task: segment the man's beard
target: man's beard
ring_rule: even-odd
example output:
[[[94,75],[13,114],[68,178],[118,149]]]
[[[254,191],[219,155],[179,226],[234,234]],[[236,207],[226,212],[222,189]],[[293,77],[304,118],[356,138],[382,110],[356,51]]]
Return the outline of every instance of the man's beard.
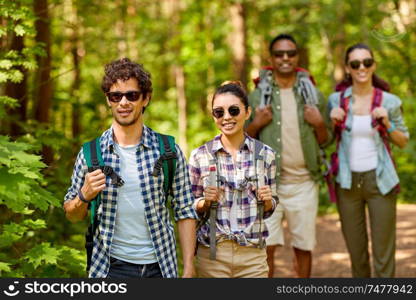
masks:
[[[121,126],[127,127],[132,125],[136,123],[140,118],[141,117],[141,113],[140,113],[131,120],[122,120],[118,117],[117,113],[113,113],[113,116],[116,122]]]

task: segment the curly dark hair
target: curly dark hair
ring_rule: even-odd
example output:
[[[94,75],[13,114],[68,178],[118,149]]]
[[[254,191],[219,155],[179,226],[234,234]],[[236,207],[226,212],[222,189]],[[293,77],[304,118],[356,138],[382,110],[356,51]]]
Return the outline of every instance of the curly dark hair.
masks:
[[[101,87],[104,93],[109,92],[112,85],[114,84],[119,80],[125,81],[131,78],[135,78],[137,81],[142,94],[144,98],[151,96],[153,89],[152,90],[151,74],[145,70],[142,64],[134,63],[128,58],[122,58],[111,62],[105,66],[105,74],[102,80]]]

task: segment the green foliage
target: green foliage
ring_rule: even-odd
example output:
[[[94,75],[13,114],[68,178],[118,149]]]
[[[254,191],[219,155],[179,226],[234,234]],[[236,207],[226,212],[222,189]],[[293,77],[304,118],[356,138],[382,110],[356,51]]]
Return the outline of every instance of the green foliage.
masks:
[[[10,142],[8,138],[0,135],[0,203],[5,205],[16,213],[20,213],[30,204],[39,209],[44,211],[48,208],[50,204],[59,205],[59,201],[50,193],[41,187],[45,182],[42,178],[40,171],[45,165],[40,161],[40,157],[26,152],[32,147],[27,144],[15,142]]]
[[[46,220],[42,219],[34,219],[30,218],[37,209],[44,212],[52,205],[60,206],[60,201],[44,187],[46,181],[40,172],[45,166],[40,160],[39,156],[28,153],[31,148],[29,144],[9,141],[8,137],[0,136],[0,202],[6,210],[12,213],[7,221],[1,225],[0,244],[0,269],[1,275],[13,277],[26,276],[51,276],[55,277],[81,275],[85,267],[84,257],[80,251],[64,246],[53,246],[49,243],[42,242],[39,244],[35,242],[41,238],[35,235],[41,230],[47,228]],[[36,210],[29,210],[31,206]],[[69,257],[73,258],[66,261]]]
[[[45,242],[45,234],[49,229],[47,224],[48,212],[53,210],[54,206],[61,207],[61,202],[52,191],[42,170],[47,166],[41,161],[42,157],[33,153],[44,145],[53,145],[56,149],[59,139],[52,128],[30,125],[25,131],[29,133],[19,141],[12,141],[9,136],[0,135],[0,277],[62,277],[85,276],[85,259],[82,252],[68,246]],[[31,37],[35,32],[33,26],[32,1],[6,1],[0,0],[0,16],[2,23],[0,30],[0,38],[5,35],[14,33],[18,36]],[[20,82],[23,78],[23,70],[30,71],[36,69],[35,55],[40,55],[44,53],[40,45],[34,45],[21,51],[9,50],[2,48],[0,52],[0,84],[8,82]],[[17,100],[3,95],[0,98],[0,117],[5,121],[9,117],[5,109],[11,110],[19,105]]]

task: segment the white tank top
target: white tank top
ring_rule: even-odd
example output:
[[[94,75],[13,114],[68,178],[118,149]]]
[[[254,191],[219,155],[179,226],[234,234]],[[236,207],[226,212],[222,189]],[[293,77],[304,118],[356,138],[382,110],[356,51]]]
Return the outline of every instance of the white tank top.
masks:
[[[374,137],[376,130],[372,128],[371,124],[372,120],[371,115],[353,115],[352,124],[352,139],[350,151],[350,167],[351,171],[356,172],[364,172],[376,169],[378,161],[377,153],[377,149]]]

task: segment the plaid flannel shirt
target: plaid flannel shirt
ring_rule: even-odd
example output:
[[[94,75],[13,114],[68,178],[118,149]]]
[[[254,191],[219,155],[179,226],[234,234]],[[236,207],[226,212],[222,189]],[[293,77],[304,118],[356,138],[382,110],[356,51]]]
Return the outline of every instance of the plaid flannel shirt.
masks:
[[[142,137],[137,149],[137,162],[143,200],[145,207],[145,215],[158,261],[163,277],[169,278],[178,276],[177,265],[175,233],[170,217],[163,189],[163,172],[157,177],[152,176],[153,167],[160,155],[158,138],[155,132],[144,125]],[[102,201],[97,211],[99,224],[94,236],[94,243],[89,278],[105,278],[109,272],[110,249],[115,227],[117,200],[117,187],[111,184],[111,179],[107,176],[106,187],[102,192]],[[196,213],[192,205],[194,201],[191,189],[187,164],[182,152],[179,147],[175,145],[178,156],[175,175],[172,186],[174,198],[172,203],[175,220],[190,218],[197,219]],[[88,170],[82,148],[76,160],[71,181],[71,185],[65,197],[65,201],[69,201],[75,198],[83,185],[85,176]],[[113,150],[114,145],[113,132],[111,127],[101,135],[100,141],[101,151],[105,165],[111,166],[115,172],[120,173],[120,159]]]
[[[275,152],[268,146],[264,144],[260,153],[263,157],[264,165],[264,174],[256,174],[256,170],[254,160],[254,140],[250,137],[246,135],[245,141],[237,155],[234,164],[231,154],[226,151],[223,146],[220,139],[221,135],[217,135],[213,140],[212,152],[216,156],[219,173],[219,186],[225,190],[219,201],[217,212],[216,226],[217,230],[216,235],[217,242],[224,240],[234,240],[242,246],[254,246],[258,244],[258,235],[260,223],[257,217],[257,199],[254,189],[257,183],[253,180],[257,175],[264,176],[265,184],[271,186],[273,198],[273,206],[271,210],[264,213],[263,218],[268,218],[273,212],[276,206],[277,193],[275,176],[276,172]],[[194,207],[196,207],[197,202],[203,199],[203,189],[209,185],[209,165],[210,157],[206,143],[200,147],[192,151],[191,157],[189,162],[191,178],[192,189],[195,199]],[[197,232],[198,242],[209,247],[209,219]],[[237,224],[238,230],[233,232],[230,223],[230,213],[232,205],[237,205]],[[268,235],[266,224],[262,221],[261,226],[262,235],[265,239]]]

